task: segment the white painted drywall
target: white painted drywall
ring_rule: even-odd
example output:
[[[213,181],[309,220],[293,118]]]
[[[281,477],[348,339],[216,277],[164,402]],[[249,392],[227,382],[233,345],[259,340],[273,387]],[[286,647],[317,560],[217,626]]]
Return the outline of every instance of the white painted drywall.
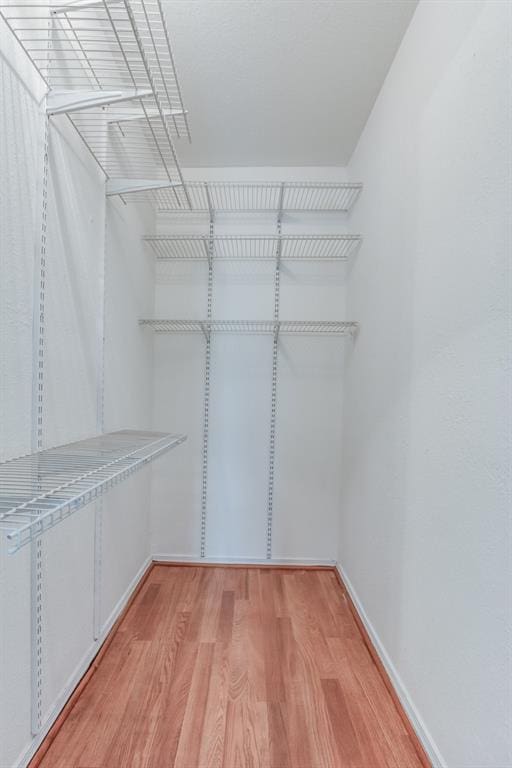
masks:
[[[345,379],[343,485],[339,559],[405,699],[425,730],[434,758],[452,768],[501,768],[512,765],[511,716],[510,601],[510,387],[511,119],[511,3],[493,2],[422,2],[418,7],[348,168],[352,178],[364,180],[365,188],[351,218],[352,228],[363,231],[365,239],[348,284],[348,313],[362,323],[359,337],[348,359]]]
[[[126,428],[147,429],[151,427],[152,413],[153,347],[150,339],[140,334],[138,318],[152,308],[154,291],[154,263],[142,245],[141,235],[153,227],[153,213],[144,206],[127,206],[117,201],[107,201],[105,286],[105,339],[104,430],[109,431]],[[152,469],[150,465],[114,488],[103,497],[103,544],[104,548],[101,611],[103,625],[110,621],[129,584],[133,582],[142,565],[150,556],[150,490]],[[170,461],[178,455],[179,450],[170,452]]]
[[[153,307],[153,261],[142,252],[141,233],[152,226],[150,215],[119,203],[105,203],[104,177],[65,117],[52,119],[49,136],[49,177],[46,273],[43,441],[46,447],[95,434],[101,425],[98,397],[101,366],[99,336],[103,312],[102,279],[106,237],[106,273],[104,429],[150,428],[152,409],[152,343],[139,334],[138,317]],[[34,262],[39,253],[41,200],[39,186],[44,118],[40,106],[45,90],[25,56],[2,24],[0,32],[0,71],[2,86],[0,117],[0,234],[0,338],[1,360],[0,375],[1,459],[31,451],[34,281]],[[97,646],[93,640],[94,503],[89,505],[46,534],[43,541],[43,727],[47,727],[80,677]],[[28,548],[8,556],[4,533],[0,545],[0,766],[23,766],[36,745],[30,733],[30,561]],[[149,558],[149,531],[150,469],[145,469],[103,498],[103,564],[101,586],[101,624],[107,630]]]
[[[344,341],[336,339],[282,337],[280,341],[277,404],[273,558],[303,561],[332,561],[336,559],[336,535],[340,493],[342,368]],[[272,337],[214,335],[212,344],[206,557],[260,559],[266,557],[266,529],[272,365]],[[188,440],[173,460],[165,459],[153,470],[152,551],[157,557],[198,558],[200,550],[201,488],[205,343],[201,336],[155,336],[154,427],[187,432]],[[344,319],[346,264],[282,262],[280,319]],[[274,263],[217,262],[214,267],[213,319],[272,319],[274,308]],[[154,316],[173,318],[205,318],[207,305],[207,265],[188,262],[158,263]],[[344,180],[346,172],[341,168],[186,169],[186,178],[218,180]],[[283,220],[283,233],[347,232],[345,215],[286,215]],[[218,216],[214,227],[217,234],[257,234],[277,232],[275,216],[254,215]],[[159,216],[158,232],[178,231],[175,218]],[[208,233],[208,223],[203,218],[194,231]],[[191,231],[189,225],[179,222],[179,232]]]
[[[35,172],[41,161],[39,144],[42,139],[42,124],[39,118],[38,104],[44,94],[42,84],[21,49],[13,43],[11,34],[2,22],[0,26],[0,75],[2,106],[0,113],[0,243],[0,351],[1,358],[0,417],[2,436],[0,443],[0,461],[29,451],[31,435],[32,337],[33,270],[34,262],[34,234],[39,215]]]
[[[40,144],[42,133],[38,104],[44,92],[39,79],[20,48],[14,44],[4,24],[0,24],[0,77],[2,105],[0,112],[0,255],[0,457],[3,460],[31,451],[32,322],[34,258],[34,235],[38,222],[38,197],[34,171],[41,165]],[[11,766],[29,738],[30,708],[29,690],[30,682],[30,630],[28,606],[29,584],[29,552],[25,549],[16,559],[7,557],[4,534],[0,546],[0,765]]]

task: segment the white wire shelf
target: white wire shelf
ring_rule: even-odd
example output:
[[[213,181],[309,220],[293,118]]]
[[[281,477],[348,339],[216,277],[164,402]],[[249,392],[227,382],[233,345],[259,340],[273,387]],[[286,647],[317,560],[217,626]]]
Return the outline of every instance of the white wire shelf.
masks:
[[[362,183],[337,183],[325,182],[321,183],[299,182],[188,182],[174,195],[164,189],[145,192],[132,199],[138,201],[151,202],[160,212],[180,213],[185,208],[186,194],[190,202],[190,212],[195,213],[210,214],[214,212],[247,213],[338,212],[348,211],[356,201],[362,189]]]
[[[6,530],[11,553],[16,551],[67,517],[146,464],[184,441],[186,436],[166,433],[126,430],[121,430],[24,456],[0,464],[0,529]]]
[[[248,260],[275,261],[278,255],[283,260],[297,260],[346,261],[358,247],[362,239],[360,235],[336,235],[226,236],[212,237],[213,245],[212,257],[217,260]],[[171,235],[169,236],[147,236],[143,238],[155,254],[157,261],[188,260],[208,260],[210,238],[206,235]]]
[[[179,197],[174,195],[172,185],[183,181],[172,137],[190,137],[187,120],[160,0],[90,0],[68,3],[37,3],[32,0],[16,0],[11,4],[0,2],[0,13],[48,87],[47,110],[49,114],[66,114],[108,178],[137,179],[168,184],[167,192],[174,198],[174,205],[188,207],[187,192],[182,189]]]
[[[210,332],[217,333],[268,334],[300,334],[315,335],[319,334],[342,335],[355,335],[359,323],[350,321],[293,321],[281,320],[277,321],[219,320],[205,321],[195,320],[160,319],[139,319],[140,325],[148,327],[157,333],[202,333],[206,335]]]

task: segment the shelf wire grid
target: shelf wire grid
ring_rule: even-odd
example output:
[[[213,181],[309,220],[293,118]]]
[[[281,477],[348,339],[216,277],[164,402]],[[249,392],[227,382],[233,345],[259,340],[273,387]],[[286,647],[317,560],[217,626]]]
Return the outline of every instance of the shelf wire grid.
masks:
[[[7,531],[7,537],[11,544],[9,552],[14,552],[39,536],[128,476],[141,467],[184,441],[185,435],[131,430],[122,430],[31,454],[0,464],[0,529]]]
[[[275,261],[278,251],[280,260],[293,260],[346,261],[356,250],[362,239],[360,235],[338,234],[340,235],[294,235],[216,236],[213,240],[213,258],[217,260],[242,260]],[[209,238],[205,235],[179,235],[161,236],[155,235],[143,237],[145,241],[155,254],[157,261],[188,260],[205,260],[209,258]]]
[[[319,334],[342,335],[354,335],[358,328],[358,323],[350,321],[313,321],[279,320],[262,321],[239,320],[235,321],[225,320],[211,320],[148,319],[139,319],[140,325],[148,327],[157,333],[202,333],[206,335],[210,332],[217,333],[272,334],[290,334],[297,335],[304,334],[315,335]]]
[[[133,199],[152,203],[159,212],[180,213],[185,207],[185,195],[189,196],[191,212],[209,214],[208,195],[210,195],[213,211],[221,213],[271,213],[278,214],[282,188],[282,212],[289,214],[296,212],[348,212],[357,199],[362,189],[362,183],[297,182],[188,182],[174,194],[168,189],[154,190],[138,194]]]
[[[103,106],[93,106],[87,99],[65,113],[108,178],[146,179],[183,184],[172,136],[190,136],[160,0],[94,0],[90,2],[37,4],[30,0],[17,0],[12,4],[0,3],[0,13],[47,85],[50,97],[55,94],[80,98],[85,94],[89,99],[113,94],[138,96],[133,99]],[[188,207],[187,192],[182,190],[178,199],[172,189],[168,189],[177,208]]]

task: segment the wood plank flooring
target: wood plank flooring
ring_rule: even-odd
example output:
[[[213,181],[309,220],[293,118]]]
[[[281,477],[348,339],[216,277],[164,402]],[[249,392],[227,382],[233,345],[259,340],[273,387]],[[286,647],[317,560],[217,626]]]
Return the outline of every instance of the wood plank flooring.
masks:
[[[127,613],[97,669],[40,764],[42,768],[420,768],[421,762],[358,629],[333,571],[155,566]]]

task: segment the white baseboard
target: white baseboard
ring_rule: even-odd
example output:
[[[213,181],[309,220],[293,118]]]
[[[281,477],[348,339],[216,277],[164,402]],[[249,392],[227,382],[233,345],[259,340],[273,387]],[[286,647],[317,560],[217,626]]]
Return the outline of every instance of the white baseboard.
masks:
[[[369,618],[349,578],[338,562],[336,567],[356,608],[360,618],[383,665],[390,679],[401,704],[434,768],[446,768],[447,765],[443,758],[412,700],[396,669]]]
[[[334,560],[330,560],[309,558],[275,558],[269,559],[220,557],[206,557],[202,558],[198,555],[180,555],[156,553],[152,556],[153,562],[186,563],[194,564],[231,565],[255,565],[278,566],[323,566],[334,567],[336,564]]]
[[[111,612],[110,616],[107,619],[102,628],[100,637],[98,641],[101,644],[124,608],[145,572],[152,562],[152,558],[150,555],[144,562]]]
[[[68,679],[50,711],[46,716],[40,731],[32,740],[28,746],[21,754],[16,764],[20,768],[25,768],[28,764],[42,743],[67,701],[94,659],[115,622],[130,598],[152,560],[149,556],[144,562],[115,606],[103,627],[99,638],[92,643]]]

